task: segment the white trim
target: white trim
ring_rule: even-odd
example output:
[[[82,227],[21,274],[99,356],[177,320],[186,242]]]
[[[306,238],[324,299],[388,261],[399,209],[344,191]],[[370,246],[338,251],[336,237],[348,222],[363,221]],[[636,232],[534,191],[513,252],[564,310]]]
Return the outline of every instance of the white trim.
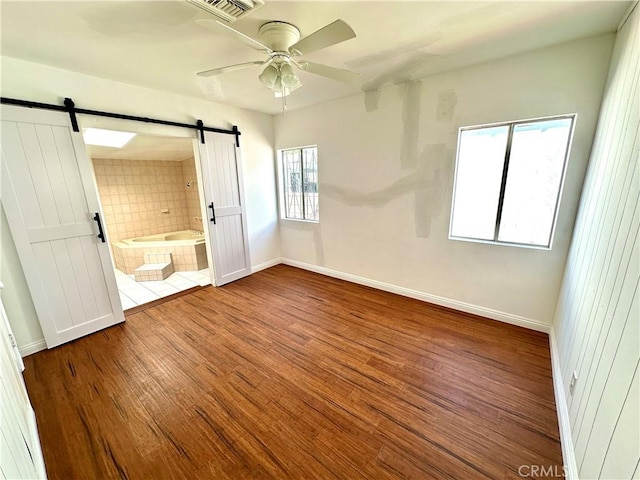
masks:
[[[300,150],[301,154],[301,163],[302,161],[302,150],[305,149],[316,148],[316,168],[318,165],[318,144],[313,144],[311,145],[301,146],[276,149],[276,171],[277,181],[276,183],[278,199],[279,220],[282,221],[303,222],[304,223],[319,224],[319,220],[313,220],[301,218],[290,218],[286,216],[287,212],[285,194],[284,170],[282,157],[284,151]],[[319,185],[317,185],[318,191],[315,193],[319,193]]]
[[[550,348],[554,391],[558,420],[560,437],[564,467],[564,474],[566,479],[571,480],[578,480],[578,472],[575,455],[571,431],[570,418],[565,393],[561,372],[560,360],[557,347],[557,342],[554,330],[552,326],[549,335]]]
[[[317,148],[318,145],[316,144],[308,144],[310,145],[297,146],[285,147],[276,149],[278,153],[286,150],[294,150],[308,148]]]
[[[628,9],[623,16],[619,24],[618,25],[616,32],[619,32],[624,26],[635,9],[638,5],[638,4],[637,0],[636,2],[632,3]]]
[[[458,127],[458,137],[456,149],[456,159],[454,176],[448,239],[455,240],[506,246],[547,250],[552,250],[557,222],[559,215],[562,196],[570,156],[578,113],[571,113],[535,118],[509,121],[469,126]],[[509,126],[506,143],[507,155],[504,160],[504,165],[508,164],[510,153],[510,147],[514,133],[514,127],[518,125],[538,123],[546,121],[560,119],[571,119],[571,124],[564,155],[562,173],[556,198],[553,219],[547,245],[543,245],[511,242],[504,242],[499,240],[499,223],[496,217],[496,231],[493,239],[484,239],[456,236],[452,233],[455,205],[461,145],[462,133],[467,131]],[[502,201],[505,193],[501,189]]]
[[[30,355],[46,349],[48,348],[45,342],[44,338],[18,347],[20,353],[23,358]]]
[[[281,217],[280,220],[282,221],[301,222],[305,223],[318,224],[319,220],[298,219],[295,218]]]
[[[278,257],[269,261],[256,265],[251,267],[251,273],[255,273],[282,263],[282,259]]]
[[[455,300],[426,293],[378,281],[309,264],[286,258],[282,258],[281,263],[359,284],[411,298],[469,313],[538,331],[546,333],[550,332],[551,326],[540,321],[492,309]]]
[[[551,251],[553,247],[549,246],[543,246],[531,244],[518,243],[506,242],[502,241],[488,240],[478,239],[466,237],[459,237],[453,236],[449,234],[448,240],[456,241],[460,241],[485,244],[499,246],[504,246],[520,248],[525,248],[538,250]]]
[[[34,450],[32,453],[34,466],[38,475],[38,479],[46,480],[47,478],[45,464],[40,441],[35,412],[32,407],[30,401],[28,404],[29,417],[28,422],[30,437],[32,441],[31,446]]]

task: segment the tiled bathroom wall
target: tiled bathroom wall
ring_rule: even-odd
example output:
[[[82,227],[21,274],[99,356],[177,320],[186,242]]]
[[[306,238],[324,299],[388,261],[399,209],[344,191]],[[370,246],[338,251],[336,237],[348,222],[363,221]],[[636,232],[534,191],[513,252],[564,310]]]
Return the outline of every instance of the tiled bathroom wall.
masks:
[[[186,197],[189,220],[189,228],[192,230],[203,231],[203,226],[198,187],[195,164],[194,158],[182,160],[182,168],[185,184],[186,186],[189,182],[191,186],[186,188]]]
[[[187,229],[203,229],[199,224],[197,228],[191,226],[190,214],[187,198],[187,191],[196,191],[195,200],[199,203],[195,181],[195,166],[193,166],[193,187],[187,187],[183,169],[183,161],[125,160],[93,159],[95,174],[109,236],[111,243],[123,239]]]

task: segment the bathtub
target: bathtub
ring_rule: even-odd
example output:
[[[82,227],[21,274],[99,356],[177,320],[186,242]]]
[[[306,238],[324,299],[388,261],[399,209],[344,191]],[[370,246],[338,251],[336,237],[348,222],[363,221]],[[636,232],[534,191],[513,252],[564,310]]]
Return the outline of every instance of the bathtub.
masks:
[[[133,274],[136,268],[144,264],[144,253],[171,253],[172,262],[174,267],[174,271],[192,271],[204,269],[208,267],[204,234],[190,230],[183,230],[120,240],[111,244],[116,268],[128,274]]]
[[[173,245],[187,245],[203,243],[205,239],[203,233],[190,230],[186,230],[180,231],[151,235],[129,239],[120,240],[120,242],[130,245],[146,244],[144,246],[151,246],[152,243],[161,243],[163,247],[168,244]]]

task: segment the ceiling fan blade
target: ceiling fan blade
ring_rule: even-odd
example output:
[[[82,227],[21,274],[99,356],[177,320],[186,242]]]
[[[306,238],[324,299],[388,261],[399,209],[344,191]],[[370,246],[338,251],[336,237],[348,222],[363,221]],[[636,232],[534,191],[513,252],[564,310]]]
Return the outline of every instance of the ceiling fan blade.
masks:
[[[345,83],[352,83],[358,81],[360,77],[359,73],[352,72],[348,70],[340,69],[317,63],[304,61],[299,64],[299,65],[302,70],[336,80]]]
[[[356,37],[356,35],[352,28],[345,22],[341,20],[337,20],[332,23],[307,36],[289,48],[291,52],[296,51],[303,55],[331,46]]]
[[[204,77],[208,77],[230,72],[244,69],[267,63],[269,61],[255,61],[251,62],[248,62],[217,68],[196,73],[199,76]]]
[[[208,29],[217,33],[227,34],[227,35],[231,36],[245,45],[256,50],[269,54],[273,51],[258,41],[216,20],[206,19],[199,19],[195,21],[198,25]]]

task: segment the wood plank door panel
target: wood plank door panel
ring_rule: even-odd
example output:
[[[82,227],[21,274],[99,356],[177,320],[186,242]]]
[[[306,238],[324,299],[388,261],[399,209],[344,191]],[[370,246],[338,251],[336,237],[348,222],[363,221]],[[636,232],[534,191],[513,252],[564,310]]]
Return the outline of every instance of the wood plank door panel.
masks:
[[[235,142],[235,136],[205,131],[205,144],[199,144],[205,199],[207,206],[208,227],[213,256],[215,285],[220,286],[251,274],[251,269],[241,166],[239,152]]]
[[[124,320],[108,246],[97,238],[97,225],[93,217],[100,209],[92,172],[81,135],[71,130],[67,113],[2,106],[2,201],[48,347],[52,347],[107,327]]]
[[[0,477],[9,479],[16,478],[46,478],[46,473],[36,425],[35,417],[21,372],[25,369],[17,350],[14,339],[2,301],[0,300],[0,454]],[[0,289],[4,288],[0,281]]]

